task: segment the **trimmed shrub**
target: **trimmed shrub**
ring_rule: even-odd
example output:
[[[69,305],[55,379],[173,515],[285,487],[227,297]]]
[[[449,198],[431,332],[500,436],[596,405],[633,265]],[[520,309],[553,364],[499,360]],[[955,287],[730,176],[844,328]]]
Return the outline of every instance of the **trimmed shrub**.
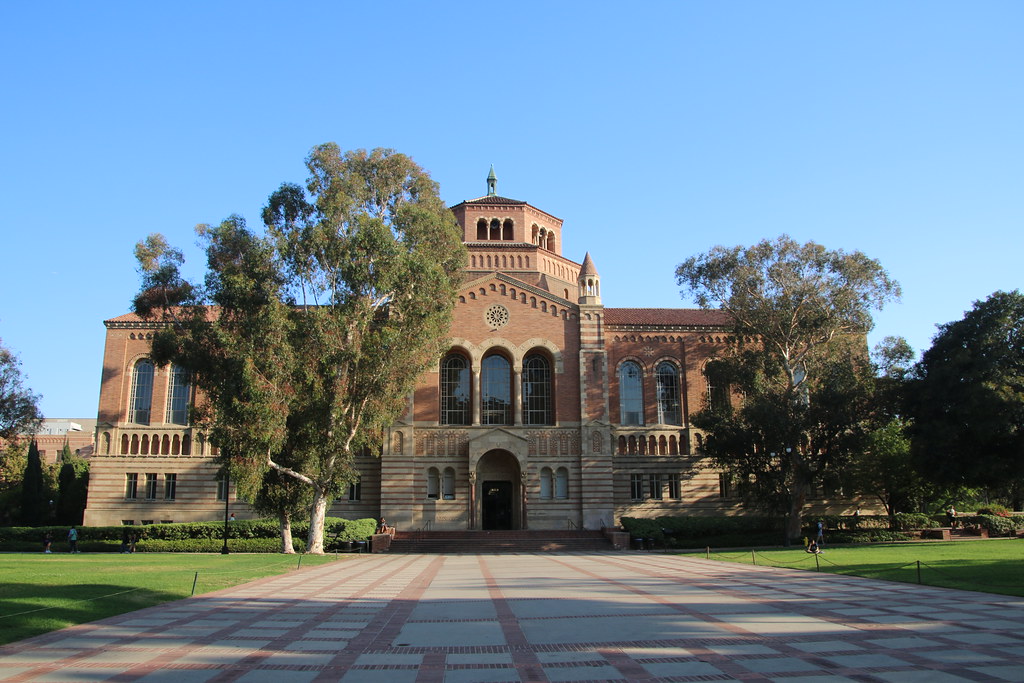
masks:
[[[223,546],[224,522],[220,521],[125,526],[79,527],[79,550],[85,552],[119,552],[126,532],[136,538],[136,552],[219,552]],[[275,518],[251,520],[237,520],[228,524],[229,549],[238,552],[280,552],[280,536],[279,523]],[[0,551],[17,552],[43,552],[43,536],[48,532],[52,535],[52,552],[67,552],[67,526],[0,528]],[[365,540],[376,530],[376,520],[368,518],[353,520],[329,517],[325,521],[325,540],[328,544],[333,540]],[[305,539],[308,534],[308,519],[294,524],[292,528],[294,548],[301,553],[305,548]]]
[[[938,528],[944,525],[945,518],[936,519],[926,514],[920,513],[898,513],[893,517],[894,529],[898,531],[906,531],[916,529]]]

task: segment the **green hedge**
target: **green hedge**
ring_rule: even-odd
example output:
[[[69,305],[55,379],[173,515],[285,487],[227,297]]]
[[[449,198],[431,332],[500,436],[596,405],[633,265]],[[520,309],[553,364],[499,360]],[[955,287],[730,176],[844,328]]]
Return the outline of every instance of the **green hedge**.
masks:
[[[631,539],[652,540],[656,546],[673,548],[732,547],[748,547],[752,545],[772,545],[780,543],[783,531],[780,521],[758,516],[722,517],[693,517],[624,518],[620,520],[622,526],[630,535]]]
[[[136,538],[136,552],[219,552],[223,546],[224,521],[124,526],[78,527],[79,536],[78,549],[83,552],[119,552],[126,530]],[[280,552],[280,530],[277,520],[269,519],[239,520],[229,523],[229,549],[236,552]],[[68,552],[67,526],[45,527],[0,527],[0,551],[15,552],[42,552],[43,538],[48,531],[52,536],[52,552]],[[365,540],[376,530],[376,520],[368,518],[353,520],[329,517],[325,521],[325,547],[329,549],[335,541]],[[307,519],[292,525],[293,547],[300,552],[304,551],[309,526]]]

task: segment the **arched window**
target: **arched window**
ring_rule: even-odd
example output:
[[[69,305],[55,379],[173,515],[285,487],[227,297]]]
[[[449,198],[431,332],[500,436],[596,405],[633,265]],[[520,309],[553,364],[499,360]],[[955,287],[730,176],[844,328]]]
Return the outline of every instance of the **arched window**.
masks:
[[[449,466],[443,470],[442,487],[442,491],[443,499],[448,500],[455,500],[455,470]]]
[[[154,364],[148,360],[141,360],[133,367],[132,376],[129,413],[128,421],[138,424],[150,424],[154,370]]]
[[[657,367],[656,371],[658,414],[659,424],[682,425],[679,382],[679,372],[675,365],[669,362],[662,362]]]
[[[509,241],[513,240],[513,221],[510,219],[506,219],[503,223],[502,240]]]
[[[441,368],[440,385],[441,404],[440,409],[440,424],[467,425],[471,424],[471,406],[470,371],[468,361],[461,355],[453,354],[444,358]]]
[[[557,469],[555,476],[555,497],[558,499],[566,499],[569,497],[568,490],[568,470],[564,466]]]
[[[537,353],[526,357],[523,364],[522,381],[522,411],[524,425],[553,425],[552,396],[550,364],[547,358]]]
[[[491,220],[490,227],[490,232],[489,239],[494,240],[501,240],[501,223],[499,219],[495,218]]]
[[[540,499],[551,499],[553,496],[553,473],[550,467],[543,467],[540,472]]]
[[[720,362],[712,361],[705,366],[704,372],[707,383],[707,398],[708,404],[713,410],[726,411],[731,410],[731,388],[724,374],[724,368]]]
[[[486,240],[488,231],[487,224],[487,220],[484,218],[480,218],[477,223],[477,240]]]
[[[427,498],[432,499],[438,499],[440,496],[440,476],[437,468],[432,467],[428,469],[427,476]]]
[[[167,401],[165,422],[171,424],[188,425],[188,410],[191,387],[190,374],[188,370],[178,365],[172,365],[170,374]]]
[[[481,389],[482,425],[505,425],[512,424],[511,378],[511,367],[509,362],[505,357],[498,354],[493,354],[484,358],[482,364]]]
[[[619,374],[620,420],[621,425],[643,425],[643,400],[642,379],[640,366],[636,362],[628,361],[620,365]]]

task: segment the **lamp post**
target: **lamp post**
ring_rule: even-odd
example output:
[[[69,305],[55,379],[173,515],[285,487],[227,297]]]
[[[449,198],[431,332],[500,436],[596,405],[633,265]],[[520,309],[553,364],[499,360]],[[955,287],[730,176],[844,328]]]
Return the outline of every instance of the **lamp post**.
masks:
[[[228,472],[225,469],[224,482],[224,497],[225,501],[224,518],[223,546],[221,550],[221,554],[225,555],[229,554],[228,543],[229,525],[229,501],[230,481]]]

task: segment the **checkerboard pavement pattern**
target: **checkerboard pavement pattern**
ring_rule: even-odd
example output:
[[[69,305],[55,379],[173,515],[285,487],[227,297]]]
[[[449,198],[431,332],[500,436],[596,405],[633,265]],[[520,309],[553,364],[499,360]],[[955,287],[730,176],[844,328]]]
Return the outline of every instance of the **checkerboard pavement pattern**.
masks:
[[[496,555],[364,555],[43,635],[0,648],[0,681],[233,681],[282,683],[286,681],[477,682],[502,681],[878,681],[943,683],[957,681],[1024,681],[1024,599],[809,572],[715,562],[691,557],[630,553]]]

